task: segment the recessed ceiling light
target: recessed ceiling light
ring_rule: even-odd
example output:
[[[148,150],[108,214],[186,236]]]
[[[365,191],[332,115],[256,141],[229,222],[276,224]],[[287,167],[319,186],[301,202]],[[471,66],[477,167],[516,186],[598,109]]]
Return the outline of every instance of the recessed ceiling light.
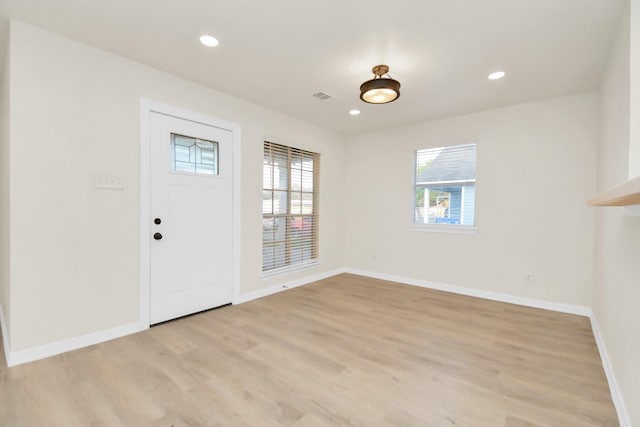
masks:
[[[495,80],[503,78],[506,74],[504,71],[499,71],[491,73],[488,77],[488,79],[493,80]]]
[[[200,42],[204,45],[209,47],[213,47],[218,46],[219,42],[215,37],[208,35],[204,35],[200,37]]]
[[[357,109],[353,109],[349,111],[349,114],[353,116],[356,116],[360,114],[361,112],[361,111]]]

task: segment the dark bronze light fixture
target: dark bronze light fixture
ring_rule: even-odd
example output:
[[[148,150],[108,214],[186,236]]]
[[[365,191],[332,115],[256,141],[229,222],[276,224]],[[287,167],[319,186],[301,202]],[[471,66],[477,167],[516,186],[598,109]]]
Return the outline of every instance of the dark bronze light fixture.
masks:
[[[360,87],[360,99],[367,103],[378,104],[382,104],[391,102],[397,99],[400,95],[400,83],[389,76],[382,77],[388,73],[389,69],[388,65],[378,65],[372,68],[372,71],[376,77],[363,83]]]

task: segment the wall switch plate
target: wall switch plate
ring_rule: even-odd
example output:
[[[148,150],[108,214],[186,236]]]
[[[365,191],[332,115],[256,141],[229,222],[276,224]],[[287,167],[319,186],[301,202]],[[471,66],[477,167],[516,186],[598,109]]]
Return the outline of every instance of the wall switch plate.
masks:
[[[93,187],[96,189],[119,190],[124,190],[124,182],[123,177],[119,176],[112,175],[106,174],[95,174],[93,181]]]

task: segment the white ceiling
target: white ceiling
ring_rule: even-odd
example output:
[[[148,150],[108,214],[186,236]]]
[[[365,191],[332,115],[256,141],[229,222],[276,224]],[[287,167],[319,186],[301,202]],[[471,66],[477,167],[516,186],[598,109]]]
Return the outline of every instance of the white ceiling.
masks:
[[[351,134],[538,99],[597,89],[624,0],[316,0],[0,0],[0,16],[18,19],[98,47],[336,131]],[[390,75],[402,83],[401,98],[388,105],[368,105],[359,100],[359,84],[372,77],[371,66],[381,63],[390,65]],[[197,39],[206,32],[221,40],[218,48],[204,48]],[[500,68],[509,74],[502,80],[489,82],[486,75]],[[323,102],[310,96],[320,90],[336,97]],[[347,114],[353,107],[363,111],[357,118]]]

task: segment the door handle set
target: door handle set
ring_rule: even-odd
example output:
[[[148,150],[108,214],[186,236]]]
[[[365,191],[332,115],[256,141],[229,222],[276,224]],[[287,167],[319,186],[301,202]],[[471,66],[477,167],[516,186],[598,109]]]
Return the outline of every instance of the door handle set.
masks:
[[[163,236],[161,233],[157,232],[155,234],[154,232],[153,238],[156,240],[160,240],[164,237]],[[155,218],[154,220],[154,224],[158,225],[162,223],[162,220],[159,218]]]

